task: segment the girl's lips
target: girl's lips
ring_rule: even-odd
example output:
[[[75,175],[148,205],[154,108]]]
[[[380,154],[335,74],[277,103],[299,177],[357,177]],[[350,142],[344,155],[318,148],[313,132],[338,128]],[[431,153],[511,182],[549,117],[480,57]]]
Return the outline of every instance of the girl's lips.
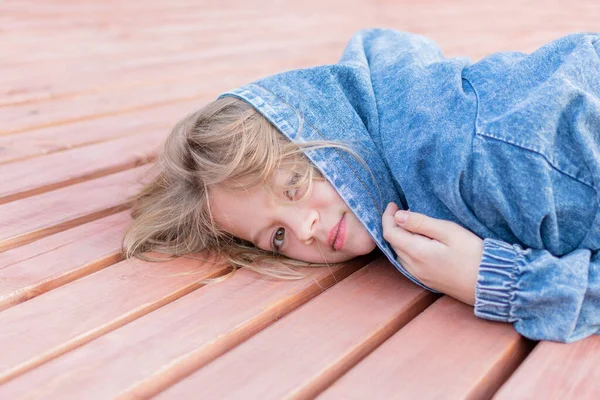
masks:
[[[328,244],[336,251],[341,250],[345,241],[346,231],[346,219],[345,217],[346,213],[344,213],[341,218],[341,219],[332,229],[329,234],[328,240]]]

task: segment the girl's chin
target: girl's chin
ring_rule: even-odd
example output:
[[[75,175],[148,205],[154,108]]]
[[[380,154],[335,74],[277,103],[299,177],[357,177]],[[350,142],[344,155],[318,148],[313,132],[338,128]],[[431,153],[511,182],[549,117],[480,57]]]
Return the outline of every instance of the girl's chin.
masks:
[[[363,240],[364,245],[362,245],[358,248],[356,252],[356,256],[365,255],[370,253],[377,248],[377,246],[374,240],[369,236],[368,235],[368,239]]]
[[[369,241],[365,246],[361,246],[361,248],[355,249],[351,253],[347,253],[341,254],[334,256],[331,260],[327,260],[327,262],[334,263],[346,262],[357,257],[365,255],[370,253],[378,247],[374,241]]]

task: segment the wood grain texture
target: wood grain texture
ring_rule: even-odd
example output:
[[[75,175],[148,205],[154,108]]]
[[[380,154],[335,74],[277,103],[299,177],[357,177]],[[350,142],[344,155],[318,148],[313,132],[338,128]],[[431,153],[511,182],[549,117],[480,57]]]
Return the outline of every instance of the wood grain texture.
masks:
[[[539,398],[560,400],[565,399],[592,400],[600,398],[600,335],[595,335],[580,341],[568,344],[552,342],[541,342],[493,398],[498,400]]]
[[[9,96],[0,99],[0,105],[11,105],[31,103],[44,100],[69,97],[94,92],[106,92],[120,88],[124,89],[160,81],[197,80],[199,87],[205,83],[203,77],[214,75],[217,70],[219,74],[244,72],[251,79],[251,74],[277,72],[286,68],[298,67],[304,58],[305,67],[321,58],[327,63],[326,56],[340,51],[344,44],[344,38],[334,34],[333,28],[329,35],[317,35],[323,30],[320,19],[303,21],[304,33],[298,30],[296,24],[273,17],[269,19],[262,17],[260,21],[266,23],[277,22],[282,31],[284,40],[269,42],[254,41],[254,46],[240,48],[239,42],[246,43],[260,31],[254,31],[254,35],[236,30],[221,35],[218,43],[212,42],[211,35],[226,28],[222,26],[205,29],[207,24],[196,24],[196,30],[188,29],[175,37],[168,34],[168,30],[163,34],[157,33],[157,26],[149,29],[153,36],[140,42],[137,37],[106,48],[111,50],[129,51],[130,58],[117,58],[105,52],[85,58],[67,59],[69,63],[86,72],[79,80],[73,81],[61,67],[61,60],[56,58],[41,61],[43,68],[37,63],[14,65],[4,65],[5,74],[0,77],[0,83],[8,88]],[[337,15],[330,18],[337,28],[356,25],[358,21]],[[156,48],[152,53],[142,48],[150,43],[166,49],[160,57],[156,57]],[[41,71],[52,72],[56,79],[49,83]],[[190,69],[190,63],[203,62],[203,69]],[[110,69],[102,71],[104,64],[113,60]],[[173,46],[171,41],[181,39],[181,46]],[[161,74],[162,68],[169,68],[169,75]],[[32,56],[39,57],[42,52],[38,49]],[[228,23],[239,27],[240,22]],[[89,47],[89,50],[98,50],[98,47]],[[24,67],[28,73],[24,76]],[[303,16],[297,15],[296,20]],[[125,43],[127,48],[122,48]]]
[[[165,398],[217,370],[223,372],[206,386],[232,399],[245,387],[260,393],[261,378],[246,366],[258,365],[272,376],[291,370],[297,374],[264,384],[290,397],[307,397],[323,390],[321,397],[393,397],[489,398],[519,364],[529,348],[510,327],[473,319],[467,308],[443,298],[401,329],[397,311],[407,304],[393,289],[401,276],[367,272],[343,279],[357,268],[324,270],[312,282],[271,282],[245,270],[228,282],[205,288],[185,277],[144,276],[145,267],[123,267],[114,252],[127,216],[125,199],[138,188],[138,179],[146,167],[132,168],[149,153],[137,154],[146,140],[168,133],[175,122],[213,100],[219,93],[273,73],[337,62],[352,34],[362,28],[385,27],[426,35],[437,42],[447,57],[465,56],[475,62],[491,52],[530,51],[571,32],[600,31],[600,6],[597,0],[561,2],[506,0],[500,3],[470,0],[416,2],[408,0],[335,0],[291,2],[278,1],[194,0],[53,0],[0,1],[0,187],[5,203],[0,205],[0,368],[5,384],[0,384],[0,398],[81,398],[142,397],[162,391]],[[588,339],[565,346],[541,342],[499,392],[498,398],[529,397],[598,398],[597,341]],[[168,270],[194,272],[191,266],[179,263]],[[103,152],[121,154],[113,160],[102,160]],[[359,292],[364,304],[353,302]],[[377,326],[378,319],[395,322]]]
[[[80,183],[17,201],[0,205],[0,219],[2,226],[0,233],[0,251],[7,250],[32,241],[95,219],[109,215],[127,208],[127,199],[140,188],[140,180],[144,172],[148,170],[149,166],[142,166],[137,168]]]
[[[279,321],[187,378],[158,395],[159,399],[194,399],[200,393],[207,398],[254,398],[259,399],[312,398],[413,318],[435,300],[436,296],[409,282],[383,257],[365,267],[309,303]],[[141,384],[139,389],[130,393],[144,397],[148,394]]]
[[[0,311],[9,307],[25,301],[122,260],[120,252],[121,239],[126,228],[130,221],[129,211],[124,211],[65,231],[39,240],[33,243],[0,253]]]
[[[250,65],[244,68],[239,66],[218,68],[223,75],[219,80],[207,79],[215,73],[205,68],[202,73],[197,72],[191,76],[175,76],[168,79],[157,79],[129,86],[117,87],[94,91],[87,91],[68,96],[61,96],[29,102],[18,102],[3,105],[0,115],[0,136],[53,126],[68,124],[90,119],[96,119],[160,106],[210,95],[211,99],[216,97],[223,87],[227,88],[239,86],[264,74],[258,71],[281,69],[282,63],[275,58],[274,62],[262,61],[259,67]],[[314,45],[328,46],[332,43],[337,43],[340,48],[343,44],[342,40],[335,41],[327,37],[319,37],[320,42]],[[278,55],[280,49],[274,48],[275,42],[259,46],[267,47],[265,51],[273,51]],[[283,49],[294,43],[281,39],[279,45]],[[252,46],[243,49],[236,47],[236,51],[252,52]],[[197,80],[199,84],[189,85],[190,80]],[[306,48],[303,53],[310,50]]]
[[[350,263],[329,268],[305,268],[308,278],[294,281],[283,281],[261,276],[248,270],[239,270],[230,278],[222,282],[205,286],[154,312],[79,348],[5,384],[0,387],[0,398],[20,398],[32,393],[37,397],[48,398],[52,397],[98,399],[113,398],[123,391],[131,390],[143,382],[144,390],[138,393],[140,397],[146,398],[149,390],[148,380],[154,390],[165,387],[213,360],[299,306],[318,295],[362,266],[365,260],[355,260]]]
[[[8,164],[0,165],[0,176],[7,176],[0,190],[0,204],[5,203],[52,190],[119,172],[145,164],[155,160],[168,133],[167,129],[158,129],[113,140],[32,159]]]
[[[258,53],[263,61],[308,44],[314,48],[317,35],[336,39],[339,45],[331,52],[339,55],[348,36],[354,31],[364,27],[390,26],[431,36],[442,44],[443,49],[453,49],[449,55],[467,55],[476,59],[490,51],[509,50],[532,50],[531,45],[549,37],[576,30],[594,30],[600,12],[591,1],[573,1],[568,10],[578,18],[568,18],[559,4],[546,4],[541,8],[536,1],[525,4],[513,0],[504,2],[502,7],[472,0],[460,0],[446,4],[438,2],[424,4],[406,1],[353,2],[354,8],[349,8],[339,1],[295,3],[293,7],[284,3],[270,3],[268,7],[245,7],[239,4],[227,10],[214,5],[180,7],[177,1],[151,10],[139,7],[133,15],[132,8],[113,4],[113,13],[105,9],[97,14],[57,5],[56,9],[45,9],[36,4],[35,12],[23,14],[4,5],[2,25],[11,30],[11,41],[1,58],[5,73],[0,81],[10,95],[11,101],[32,101],[114,85],[125,85],[131,82],[148,82],[165,77],[164,68],[176,76],[185,75],[202,65],[202,69],[211,69],[209,63],[217,56],[224,62],[244,64],[243,59],[250,57],[252,64],[262,62],[251,58]],[[280,38],[300,39],[278,47],[262,48],[258,46],[271,43]],[[52,44],[40,39],[41,34],[52,35]],[[516,7],[524,18],[515,18],[513,14]],[[319,51],[313,51],[316,63],[326,62],[317,59]],[[11,56],[17,51],[21,51],[18,59]],[[537,25],[532,23],[531,16],[536,16]],[[314,14],[315,6],[319,7],[319,15]],[[51,81],[43,72],[51,73]]]
[[[185,101],[103,118],[99,119],[83,121],[66,125],[32,130],[11,135],[0,136],[0,164],[17,161],[42,155],[58,152],[131,135],[161,129],[168,132],[177,121],[184,115],[195,110],[202,98],[191,101]]]
[[[445,295],[393,336],[320,395],[318,399],[360,399],[365,398],[398,399],[485,399],[490,397],[527,355],[532,344],[520,336],[511,325],[479,319],[473,315],[473,308]]]
[[[112,115],[116,115],[137,110],[141,110],[199,97],[205,92],[197,86],[180,82],[176,83],[170,82],[154,82],[144,86],[138,86],[130,88],[118,89],[111,92],[84,93],[73,98],[58,98],[51,101],[38,101],[34,103],[27,103],[2,106],[0,135],[10,134],[91,119],[96,119]]]
[[[228,268],[223,266],[217,267],[208,262],[181,258],[173,261],[157,263],[149,263],[134,259],[126,260],[54,290],[20,305],[5,310],[0,313],[0,348],[4,349],[0,362],[0,385],[17,376],[87,342],[134,320],[202,286],[201,280],[222,274]]]

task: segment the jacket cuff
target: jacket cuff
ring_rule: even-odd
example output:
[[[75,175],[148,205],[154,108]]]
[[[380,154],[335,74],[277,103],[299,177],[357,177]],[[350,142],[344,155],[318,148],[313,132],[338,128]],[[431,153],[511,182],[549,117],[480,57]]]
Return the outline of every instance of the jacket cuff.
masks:
[[[518,245],[511,245],[502,241],[488,238],[483,241],[483,254],[479,269],[475,293],[475,302],[474,309],[476,317],[492,320],[506,322],[515,322],[510,312],[515,293],[515,284],[520,266],[524,261],[523,249]]]

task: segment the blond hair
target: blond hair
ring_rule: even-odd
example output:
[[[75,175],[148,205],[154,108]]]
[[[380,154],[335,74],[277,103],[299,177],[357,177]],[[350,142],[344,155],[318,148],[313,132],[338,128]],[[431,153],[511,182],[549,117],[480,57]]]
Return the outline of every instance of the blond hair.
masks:
[[[295,260],[260,249],[248,242],[233,236],[217,226],[211,214],[209,195],[211,187],[219,186],[240,189],[263,185],[272,189],[271,178],[275,170],[285,164],[291,165],[294,171],[300,175],[300,179],[288,188],[307,187],[303,198],[309,195],[314,179],[324,179],[304,154],[305,150],[326,147],[336,147],[344,149],[356,157],[356,153],[342,143],[326,141],[316,141],[300,144],[296,144],[290,141],[248,103],[235,97],[223,97],[212,102],[177,123],[168,137],[159,158],[148,172],[150,179],[137,194],[128,199],[133,203],[131,211],[132,221],[122,240],[122,254],[125,258],[134,257],[147,261],[164,261],[164,258],[154,258],[145,253],[151,250],[166,254],[171,258],[183,256],[187,254],[207,251],[221,257],[233,267],[227,278],[241,267],[281,279],[301,279],[306,275],[296,270],[295,266],[324,265]]]

